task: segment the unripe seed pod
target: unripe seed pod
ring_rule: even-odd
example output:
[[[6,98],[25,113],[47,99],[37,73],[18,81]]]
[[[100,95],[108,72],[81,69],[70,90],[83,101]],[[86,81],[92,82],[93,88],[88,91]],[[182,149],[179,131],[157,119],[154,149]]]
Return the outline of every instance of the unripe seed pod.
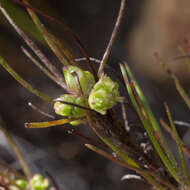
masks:
[[[31,189],[36,190],[44,190],[48,189],[49,185],[49,183],[48,179],[42,177],[41,175],[37,174],[35,175],[34,175],[32,179],[31,178],[30,183]]]
[[[104,75],[103,74],[99,81],[95,84],[89,96],[88,101],[90,108],[104,115],[106,114],[106,110],[110,109],[111,108],[119,102],[123,101],[122,100],[122,99],[118,90],[119,84],[111,80],[111,78]]]
[[[78,75],[79,80],[83,93],[83,94],[86,98],[88,97],[91,90],[95,83],[95,81],[94,77],[90,72],[86,71],[84,71],[78,67],[74,66],[67,66],[63,68],[64,74],[64,75],[67,86],[77,93],[79,94],[79,90],[77,85],[75,77],[71,74],[74,72]]]
[[[59,102],[59,101],[54,104],[54,108],[56,113],[62,116],[66,116],[70,118],[77,118],[81,117],[85,115],[85,111],[82,109],[78,107],[66,104]],[[82,102],[81,97],[75,97],[69,94],[65,94],[61,96],[60,95],[59,100],[62,101],[60,100],[67,102],[73,103],[75,104],[82,105]]]
[[[27,183],[28,184],[26,180],[22,179],[17,179],[16,182],[17,185],[24,189],[28,188],[27,187]]]

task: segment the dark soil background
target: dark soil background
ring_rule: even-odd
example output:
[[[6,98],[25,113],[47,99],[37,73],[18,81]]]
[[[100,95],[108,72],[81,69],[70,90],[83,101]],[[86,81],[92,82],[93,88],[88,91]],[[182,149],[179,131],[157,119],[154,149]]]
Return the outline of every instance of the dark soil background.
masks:
[[[0,68],[0,114],[4,123],[14,137],[21,149],[33,172],[38,172],[42,173],[46,170],[50,172],[58,182],[62,190],[73,190],[77,188],[78,190],[129,189],[137,188],[138,184],[142,187],[147,187],[145,183],[134,180],[125,181],[121,182],[121,177],[130,172],[110,162],[90,151],[83,145],[87,142],[66,132],[69,127],[54,127],[46,129],[26,129],[23,123],[34,121],[46,121],[50,118],[43,116],[30,108],[26,103],[31,102],[47,112],[55,115],[52,107],[33,95],[17,83],[7,72]],[[88,0],[78,1],[55,0],[53,1],[48,1],[48,6],[55,11],[48,13],[64,21],[80,38],[88,52],[89,56],[101,59],[111,34],[120,5],[120,1],[100,0]],[[36,87],[52,97],[56,97],[65,92],[46,77],[21,53],[20,46],[26,46],[21,38],[17,36],[16,32],[11,28],[1,24],[0,47],[0,54],[28,81]],[[142,9],[146,1],[128,0],[126,11],[117,40],[114,45],[109,61],[110,69],[108,69],[111,75],[120,75],[119,66],[119,62],[127,59],[130,65],[134,64],[128,52],[130,48],[127,44],[130,40],[130,34],[139,22]],[[158,116],[165,116],[164,110],[161,104],[166,100],[172,102],[176,101],[167,90],[168,86],[162,89],[167,93],[162,93],[146,75],[137,75],[143,88],[144,88],[154,110],[158,111]],[[42,18],[42,20],[59,39],[66,43],[76,57],[81,57],[80,52],[69,36],[57,26]],[[0,147],[0,152],[2,155],[2,162],[10,164],[11,167],[19,169],[19,166],[2,135],[2,144]],[[177,96],[177,103],[172,106],[175,115],[182,120],[187,118],[186,108]],[[41,48],[52,61],[60,67],[58,61],[44,44],[37,41]],[[95,138],[88,126],[74,127],[74,129]],[[39,9],[46,11],[45,5],[43,1],[35,2]],[[183,111],[176,111],[176,105],[180,105]],[[183,135],[186,130],[183,127],[180,134]]]

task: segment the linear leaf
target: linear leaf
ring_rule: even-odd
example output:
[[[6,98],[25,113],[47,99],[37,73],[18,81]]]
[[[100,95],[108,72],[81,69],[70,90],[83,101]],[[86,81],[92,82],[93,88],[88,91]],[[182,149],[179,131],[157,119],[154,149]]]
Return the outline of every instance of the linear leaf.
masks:
[[[30,91],[34,94],[39,97],[43,100],[50,103],[53,103],[53,101],[50,97],[34,88],[34,87],[27,82],[16,72],[14,70],[1,56],[0,59],[0,66],[1,64],[4,68],[5,69],[10,73],[12,77],[16,79],[21,85]]]

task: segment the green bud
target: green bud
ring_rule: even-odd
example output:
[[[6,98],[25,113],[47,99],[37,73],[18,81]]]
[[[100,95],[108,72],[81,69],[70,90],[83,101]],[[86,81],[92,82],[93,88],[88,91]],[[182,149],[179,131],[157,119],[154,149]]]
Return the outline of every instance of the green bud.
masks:
[[[68,67],[64,67],[63,72],[64,70],[64,75],[67,86],[77,93],[79,93],[79,90],[77,85],[76,80],[72,74],[74,72],[78,75],[80,84],[84,95],[85,97],[89,97],[88,96],[91,90],[95,83],[95,81],[94,77],[90,72],[86,71],[84,71],[78,67],[74,66],[66,66]]]
[[[25,189],[27,188],[27,184],[28,184],[26,180],[21,179],[17,179],[19,180],[16,180],[16,184],[22,188]]]
[[[104,75],[100,78],[100,79],[94,86],[89,96],[88,102],[91,109],[92,109],[104,115],[106,114],[106,110],[110,109],[111,108],[117,104],[117,102],[121,102],[122,100],[119,93],[118,88],[119,87],[118,83],[115,82],[111,80],[111,78]]]
[[[54,109],[56,113],[62,116],[66,116],[70,118],[77,118],[81,117],[85,115],[85,111],[82,109],[75,106],[70,105],[59,102],[59,100],[62,101],[60,100],[67,102],[73,103],[75,104],[82,105],[82,102],[81,97],[75,97],[69,94],[65,94],[59,97],[61,98],[58,98],[58,103],[57,101],[54,105]]]
[[[49,183],[48,179],[44,178],[40,175],[39,174],[35,174],[31,180],[30,179],[30,183],[31,189],[36,190],[44,190],[48,189],[49,185]]]

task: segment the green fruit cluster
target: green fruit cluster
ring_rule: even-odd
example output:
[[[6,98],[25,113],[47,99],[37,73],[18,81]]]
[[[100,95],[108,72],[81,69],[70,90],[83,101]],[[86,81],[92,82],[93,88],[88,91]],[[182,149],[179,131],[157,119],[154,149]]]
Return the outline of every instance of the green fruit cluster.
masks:
[[[76,119],[85,116],[85,110],[75,106],[74,106],[62,103],[61,101],[63,101],[83,106],[81,97],[79,95],[79,91],[76,80],[75,75],[77,76],[80,83],[85,100],[85,106],[90,108],[104,115],[108,109],[110,109],[111,108],[123,99],[120,96],[118,88],[119,87],[118,83],[114,82],[111,78],[106,76],[107,75],[102,75],[102,76],[96,84],[95,81],[94,77],[91,73],[87,71],[83,71],[83,70],[75,66],[66,66],[68,67],[64,67],[64,75],[67,86],[71,89],[76,93],[75,95],[69,94],[65,94],[59,97],[54,105],[54,109],[57,114],[71,118]],[[78,120],[74,121],[70,124],[77,125],[84,121]]]
[[[32,190],[47,190],[49,186],[49,182],[47,178],[43,178],[40,174],[35,174],[31,180],[30,181],[30,185]]]
[[[29,183],[26,180],[22,179],[17,179],[15,183],[17,184],[15,185],[10,185],[9,188],[11,190],[21,190],[19,189],[25,190],[29,189],[34,190],[47,190],[49,187],[49,183],[48,179],[44,178],[39,174],[35,174],[32,178]]]

